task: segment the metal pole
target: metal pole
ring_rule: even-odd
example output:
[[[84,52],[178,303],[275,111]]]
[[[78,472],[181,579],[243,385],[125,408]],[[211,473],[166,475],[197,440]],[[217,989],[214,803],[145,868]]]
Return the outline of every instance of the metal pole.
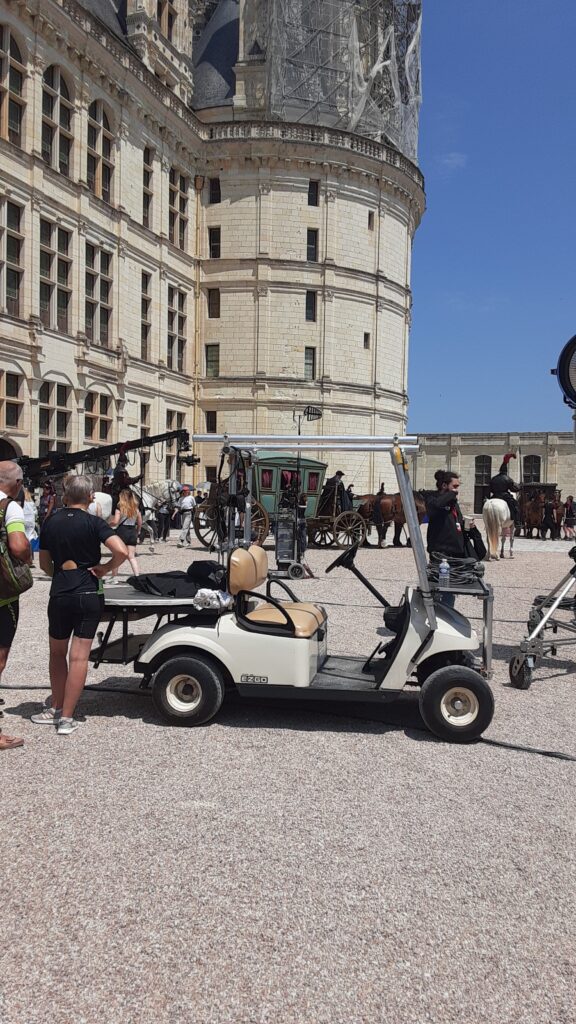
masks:
[[[427,560],[413,495],[403,451],[396,445],[391,454],[391,460],[394,467],[401,497],[419,580],[421,592],[428,617],[430,629],[435,630],[437,626],[434,604],[427,573]]]
[[[252,445],[267,446],[272,443],[279,444],[284,444],[289,448],[301,443],[312,444],[319,448],[324,447],[325,443],[357,444],[368,445],[378,447],[383,444],[405,446],[418,444],[418,435],[407,435],[403,436],[393,435],[301,435],[297,438],[293,435],[273,434],[227,434],[222,435],[208,434],[195,434],[191,436],[190,442],[230,444],[244,447],[244,444]]]

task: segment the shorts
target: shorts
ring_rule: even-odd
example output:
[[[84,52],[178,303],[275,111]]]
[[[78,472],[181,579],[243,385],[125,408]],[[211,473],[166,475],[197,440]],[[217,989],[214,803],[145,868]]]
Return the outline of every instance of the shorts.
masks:
[[[15,636],[18,623],[19,613],[19,601],[16,599],[8,604],[0,606],[0,648],[10,648]]]
[[[138,538],[138,531],[136,526],[130,526],[120,525],[116,530],[116,535],[123,541],[126,546],[136,546]]]
[[[72,633],[76,637],[86,639],[94,639],[104,608],[104,598],[102,594],[95,593],[72,593],[51,597],[48,606],[49,636],[56,640],[69,639]]]

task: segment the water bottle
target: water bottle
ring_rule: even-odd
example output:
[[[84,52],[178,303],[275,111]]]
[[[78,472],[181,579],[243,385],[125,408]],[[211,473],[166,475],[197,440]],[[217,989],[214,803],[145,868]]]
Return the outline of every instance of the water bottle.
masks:
[[[450,585],[450,566],[446,558],[443,558],[439,566],[438,573],[439,585],[440,589],[447,589]]]

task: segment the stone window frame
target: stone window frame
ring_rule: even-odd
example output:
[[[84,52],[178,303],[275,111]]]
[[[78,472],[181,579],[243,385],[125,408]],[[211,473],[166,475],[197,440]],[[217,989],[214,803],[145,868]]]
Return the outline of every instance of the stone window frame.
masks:
[[[5,23],[0,23],[0,137],[21,149],[23,148],[24,125],[26,110],[26,88],[27,72],[25,51],[16,38],[11,27]]]
[[[311,289],[306,291],[305,310],[305,318],[306,322],[317,323],[318,292]]]
[[[114,168],[114,136],[112,126],[112,119],[108,113],[106,104],[100,99],[94,99],[88,108],[86,181],[89,189],[95,196],[108,204],[112,206],[113,194]]]
[[[169,369],[181,373],[186,373],[188,317],[186,306],[186,292],[174,285],[168,284],[168,290],[167,339],[166,364]]]
[[[222,200],[221,191],[221,182],[219,177],[215,177],[213,178],[209,178],[209,195],[208,199],[209,205],[215,205],[220,204]]]
[[[208,319],[219,319],[221,316],[221,293],[219,288],[208,288],[207,299]]]
[[[5,310],[8,315],[22,319],[23,284],[25,269],[24,251],[25,243],[25,236],[22,229],[25,208],[21,203],[5,198],[0,203],[0,308]]]
[[[169,432],[178,429],[185,429],[186,413],[180,410],[166,409],[166,431]],[[166,460],[165,465],[166,479],[175,479],[177,471],[176,457],[174,453],[175,439],[166,441]]]
[[[169,242],[184,251],[187,249],[189,217],[188,212],[190,177],[181,171],[174,165],[169,172]]]
[[[39,275],[39,318],[47,329],[56,329],[63,334],[70,335],[70,319],[72,288],[72,259],[69,254],[72,247],[72,232],[55,223],[48,218],[40,216]]]
[[[112,315],[113,311],[113,254],[95,241],[87,241],[85,251],[85,332],[89,340],[110,349]],[[92,309],[91,323],[93,327],[89,327],[88,307]],[[94,253],[93,259],[89,254],[91,249]]]
[[[38,426],[38,454],[40,458],[50,451],[68,452],[70,448],[71,436],[71,402],[73,390],[71,384],[64,384],[59,381],[47,379],[42,382],[38,392],[38,405],[39,409]],[[47,428],[43,422],[47,419]]]
[[[307,205],[311,207],[319,207],[320,203],[320,179],[309,179],[308,188]]]
[[[42,124],[41,147],[42,159],[51,168],[69,178],[71,169],[71,158],[74,139],[73,127],[74,117],[74,105],[71,91],[60,66],[52,63],[44,72],[42,83]]]
[[[178,15],[177,6],[170,0],[157,0],[156,13],[156,20],[161,33],[169,42],[174,43],[174,34],[176,22]]]
[[[208,379],[217,379],[220,375],[220,343],[209,343],[204,345],[205,369],[205,377]]]
[[[210,226],[208,229],[208,239],[209,259],[221,259],[221,226]]]
[[[113,398],[103,391],[90,389],[86,391],[84,402],[84,436],[86,440],[92,441],[93,445],[97,445],[110,443],[113,420]],[[86,430],[89,420],[92,425],[91,430]]]
[[[152,297],[151,295],[152,271],[141,271],[141,321],[140,344],[140,358],[146,362],[150,362],[151,352],[151,347],[150,343],[152,328]]]
[[[316,346],[306,346],[304,350],[304,380],[309,381],[315,381],[317,373],[317,350]]]
[[[307,239],[306,256],[307,262],[318,263],[319,261],[319,232],[318,228],[309,228],[307,230]]]
[[[527,454],[523,456],[523,482],[526,484],[532,484],[536,485],[542,483],[542,459],[540,455],[534,454]]]
[[[142,220],[143,226],[150,229],[152,226],[153,204],[153,195],[154,165],[155,151],[153,147],[149,146],[145,146],[143,150],[143,199]]]
[[[25,394],[26,379],[24,375],[7,369],[0,369],[0,429],[7,431],[15,430],[19,431],[23,430],[24,407],[26,403]]]

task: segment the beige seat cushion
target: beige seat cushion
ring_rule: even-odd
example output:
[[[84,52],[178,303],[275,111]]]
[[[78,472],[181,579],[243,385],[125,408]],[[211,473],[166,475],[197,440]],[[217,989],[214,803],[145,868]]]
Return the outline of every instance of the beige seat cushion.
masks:
[[[294,635],[299,638],[308,638],[314,635],[322,623],[318,621],[319,614],[322,610],[310,605],[287,604],[282,607],[294,627]],[[270,625],[286,626],[286,618],[282,611],[271,605],[264,604],[259,606],[256,610],[250,612],[246,615],[246,619],[252,622]]]
[[[325,610],[322,606],[310,603],[298,602],[285,602],[281,601],[280,603],[287,612],[293,610],[307,612],[315,616],[318,626],[322,626],[327,620],[327,614]],[[269,610],[276,611],[275,607],[267,602],[258,606],[257,611]]]

